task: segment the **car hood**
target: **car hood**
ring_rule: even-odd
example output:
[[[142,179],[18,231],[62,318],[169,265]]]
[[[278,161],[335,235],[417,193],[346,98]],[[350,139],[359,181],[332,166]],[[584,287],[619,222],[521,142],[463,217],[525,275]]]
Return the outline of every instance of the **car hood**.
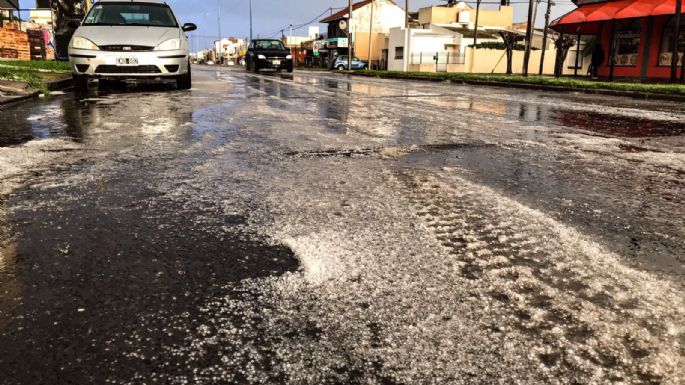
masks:
[[[180,37],[180,30],[176,28],[129,26],[82,26],[75,32],[74,36],[84,37],[99,46],[106,45],[128,45],[149,46],[154,47],[169,39]]]

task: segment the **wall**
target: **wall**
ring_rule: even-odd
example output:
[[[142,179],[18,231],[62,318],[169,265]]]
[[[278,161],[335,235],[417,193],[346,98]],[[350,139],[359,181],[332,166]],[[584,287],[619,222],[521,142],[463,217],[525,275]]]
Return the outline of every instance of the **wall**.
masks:
[[[419,22],[421,25],[432,24],[452,24],[458,21],[460,13],[464,12],[468,14],[469,23],[475,26],[476,10],[468,8],[448,7],[435,6],[419,9]],[[478,17],[479,26],[511,28],[513,24],[513,7],[509,6],[502,6],[497,9],[483,9],[482,5]]]
[[[400,59],[395,59],[395,47],[404,47],[406,56],[408,52],[408,47],[403,46],[405,45],[406,29],[404,28],[394,28],[389,31],[388,46],[388,70],[395,71],[404,71],[404,61]]]
[[[18,30],[17,25],[13,23],[9,23],[4,26],[4,28],[0,29],[0,48],[2,53],[0,56],[7,58],[13,58],[15,52],[18,60],[30,60],[30,47],[27,33]]]
[[[437,52],[443,52],[447,50],[445,46],[453,46],[453,50],[460,50],[461,46],[461,35],[457,34],[442,33],[427,29],[413,29],[407,30],[403,28],[395,28],[390,31],[388,46],[389,56],[389,69],[400,71],[404,70],[404,60],[395,60],[395,48],[405,46],[404,55],[407,65],[411,65],[411,54],[427,53],[430,57]]]
[[[445,7],[436,6],[432,7],[421,8],[419,11],[419,22],[421,25],[430,24],[449,24],[457,22],[457,16],[459,12],[464,11],[464,8],[450,7]]]
[[[405,13],[403,9],[391,2],[384,0],[376,0],[375,2],[359,9],[353,12],[352,31],[356,33],[363,32],[370,32],[370,27],[374,33],[383,33],[387,34],[391,28],[401,27],[405,25]],[[373,6],[373,21],[370,14]]]
[[[511,28],[513,24],[513,7],[509,6],[501,6],[499,10],[480,9],[478,20],[479,26]],[[469,15],[470,23],[475,25],[476,13],[476,9],[470,11],[470,17]]]
[[[369,32],[359,32],[355,34],[354,51],[354,56],[364,61],[369,61]],[[385,45],[386,34],[374,33],[371,36],[372,40],[371,45],[371,56],[370,60],[376,61],[381,59],[381,52]]]

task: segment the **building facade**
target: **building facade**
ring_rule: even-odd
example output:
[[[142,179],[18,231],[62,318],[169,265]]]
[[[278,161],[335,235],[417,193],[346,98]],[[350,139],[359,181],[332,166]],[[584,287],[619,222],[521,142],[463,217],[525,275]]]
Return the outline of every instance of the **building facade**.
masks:
[[[327,47],[330,62],[340,55],[347,55],[349,46],[347,28],[352,32],[352,38],[354,49],[354,55],[362,60],[369,62],[371,66],[381,66],[386,59],[387,47],[387,39],[390,29],[405,25],[406,12],[392,0],[364,0],[353,5],[353,16],[350,22],[348,9],[344,9],[322,20],[321,23],[328,24]]]
[[[576,35],[593,35],[606,53],[606,59],[599,67],[599,76],[605,78],[627,78],[649,80],[669,79],[671,74],[671,60],[675,52],[678,56],[678,71],[676,75],[681,76],[685,43],[685,16],[681,17],[680,35],[678,47],[674,49],[673,39],[675,28],[675,16],[676,0],[633,0],[611,1],[577,0],[577,9],[559,18],[552,23],[552,28],[561,33]]]

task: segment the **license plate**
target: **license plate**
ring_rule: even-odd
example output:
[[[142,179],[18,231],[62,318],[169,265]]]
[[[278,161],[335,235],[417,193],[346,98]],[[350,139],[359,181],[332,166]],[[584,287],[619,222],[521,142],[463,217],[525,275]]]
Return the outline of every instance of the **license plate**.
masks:
[[[280,65],[281,63],[281,61],[279,60],[274,60],[273,63],[273,65]]]
[[[117,65],[122,66],[134,66],[138,65],[138,59],[136,58],[118,58],[117,61]]]

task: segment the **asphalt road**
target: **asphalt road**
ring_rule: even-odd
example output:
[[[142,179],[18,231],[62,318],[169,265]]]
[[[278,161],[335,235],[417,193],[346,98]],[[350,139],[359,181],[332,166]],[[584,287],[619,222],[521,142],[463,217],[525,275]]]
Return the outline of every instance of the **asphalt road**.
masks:
[[[172,85],[120,85],[91,90],[88,95],[63,94],[0,109],[0,384],[152,384],[685,384],[685,105],[590,95],[359,78],[321,72],[255,75],[232,69],[195,67],[193,90],[177,92]]]

